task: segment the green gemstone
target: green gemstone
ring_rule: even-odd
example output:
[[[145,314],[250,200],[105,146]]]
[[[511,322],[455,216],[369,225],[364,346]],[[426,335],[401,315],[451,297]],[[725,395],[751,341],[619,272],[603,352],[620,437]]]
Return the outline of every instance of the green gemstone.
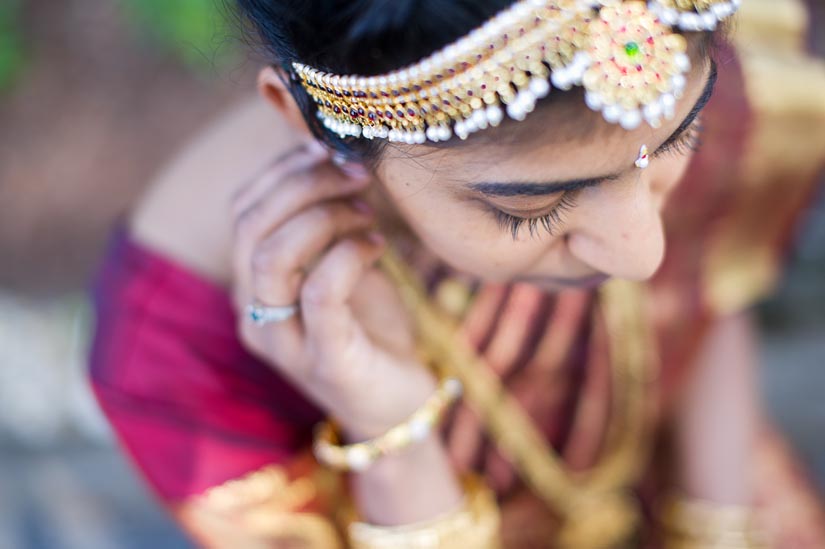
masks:
[[[632,58],[638,56],[640,52],[640,48],[638,43],[634,42],[628,42],[625,46],[625,50],[627,55]]]

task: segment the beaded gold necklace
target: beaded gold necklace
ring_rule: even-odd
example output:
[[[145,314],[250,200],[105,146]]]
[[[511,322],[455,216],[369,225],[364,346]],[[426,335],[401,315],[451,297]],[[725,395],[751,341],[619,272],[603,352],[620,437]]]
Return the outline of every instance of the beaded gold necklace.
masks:
[[[467,404],[476,411],[499,449],[509,458],[518,474],[529,488],[564,520],[556,541],[559,547],[593,548],[613,547],[628,540],[637,529],[640,517],[638,504],[631,492],[649,455],[651,441],[648,408],[654,400],[651,396],[654,358],[651,354],[652,342],[644,316],[644,293],[641,285],[623,281],[612,281],[600,289],[598,297],[612,338],[610,348],[614,389],[614,419],[608,432],[607,448],[598,464],[586,472],[571,472],[514,398],[506,392],[499,379],[466,340],[457,333],[458,326],[452,318],[431,304],[427,292],[415,273],[390,246],[380,261],[381,268],[395,283],[417,326],[421,356],[440,374],[456,376],[463,382]]]

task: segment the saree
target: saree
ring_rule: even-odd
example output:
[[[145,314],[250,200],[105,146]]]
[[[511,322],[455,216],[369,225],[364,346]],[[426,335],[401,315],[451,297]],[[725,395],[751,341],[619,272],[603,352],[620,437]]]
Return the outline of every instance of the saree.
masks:
[[[477,284],[441,264],[418,265],[413,254],[401,258],[421,283],[422,296],[446,318],[520,408],[534,430],[571,471],[587,471],[599,465],[609,451],[617,392],[615,351],[620,341],[644,341],[645,356],[656,373],[643,387],[646,453],[632,487],[643,509],[638,546],[657,547],[660,542],[651,512],[666,482],[667,454],[660,454],[658,440],[665,438],[671,403],[687,379],[700,344],[715,320],[746,309],[770,293],[777,281],[797,225],[825,162],[825,70],[801,49],[806,21],[796,2],[746,1],[732,45],[720,48],[718,88],[703,117],[703,144],[664,212],[669,249],[661,270],[642,288],[645,340],[631,328],[612,325],[599,291],[570,290],[551,295],[527,284]],[[344,527],[352,511],[346,478],[319,466],[311,453],[312,429],[325,416],[271,367],[246,352],[236,334],[237,319],[228,290],[131,238],[125,218],[114,229],[91,288],[97,323],[89,358],[92,387],[125,452],[161,502],[198,544],[205,547],[345,547]],[[757,507],[773,548],[825,548],[825,511],[799,463],[780,434],[766,422],[753,460]],[[558,517],[519,475],[495,489],[502,514],[502,541],[507,548],[553,547],[559,531]],[[506,428],[508,415],[493,405],[479,432],[468,436],[476,457],[455,461],[471,471],[512,469],[490,422]],[[441,433],[446,438],[475,413],[472,388],[461,407],[453,410]]]

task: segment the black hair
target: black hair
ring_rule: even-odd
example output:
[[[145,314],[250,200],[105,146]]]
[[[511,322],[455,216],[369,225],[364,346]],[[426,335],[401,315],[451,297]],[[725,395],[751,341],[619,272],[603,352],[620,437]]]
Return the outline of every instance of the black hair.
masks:
[[[296,61],[330,73],[369,75],[385,73],[415,62],[463,36],[512,4],[512,0],[235,0],[241,16],[248,22],[264,47],[270,63],[280,67],[289,80],[287,84],[313,134],[334,149],[348,157],[368,161],[375,158],[386,141],[381,139],[341,138],[324,127],[317,118],[315,105],[293,73],[291,63]],[[547,103],[567,94],[553,93],[541,103]]]

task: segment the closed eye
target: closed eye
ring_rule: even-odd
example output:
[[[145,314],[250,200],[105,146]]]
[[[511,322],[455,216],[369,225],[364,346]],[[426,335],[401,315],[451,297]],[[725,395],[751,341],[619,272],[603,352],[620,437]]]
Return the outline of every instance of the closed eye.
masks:
[[[539,233],[541,227],[552,236],[554,236],[558,227],[563,224],[565,213],[573,209],[576,205],[575,201],[576,191],[565,193],[549,212],[540,216],[531,218],[514,216],[490,205],[490,209],[497,221],[501,230],[506,230],[511,233],[513,240],[516,240],[521,227],[526,224],[531,238],[536,237]]]
[[[564,221],[564,215],[576,206],[575,199],[578,191],[566,191],[548,213],[535,217],[521,217],[512,215],[492,206],[489,207],[501,229],[509,232],[515,241],[522,226],[527,225],[531,238],[536,237],[542,228],[553,237]],[[681,154],[686,155],[698,150],[701,145],[701,135],[703,128],[700,119],[695,119],[690,126],[683,130],[675,139],[669,140],[659,147],[652,157],[657,158],[670,154],[677,155]]]
[[[531,237],[538,235],[540,227],[552,236],[556,235],[558,227],[564,222],[564,214],[576,207],[575,199],[579,191],[589,187],[594,187],[606,181],[618,179],[617,175],[575,182],[566,189],[567,184],[524,185],[502,184],[476,184],[472,187],[486,190],[491,194],[495,193],[503,196],[519,194],[528,194],[526,187],[539,187],[535,194],[551,194],[551,187],[556,187],[563,195],[548,213],[535,217],[520,217],[509,214],[487,203],[487,207],[494,216],[502,230],[508,230],[516,241],[520,227],[526,224]],[[718,76],[716,63],[712,62],[710,74],[702,94],[690,112],[676,130],[656,150],[651,156],[657,158],[670,154],[688,154],[699,149],[701,145],[702,124],[699,116],[711,98]]]

